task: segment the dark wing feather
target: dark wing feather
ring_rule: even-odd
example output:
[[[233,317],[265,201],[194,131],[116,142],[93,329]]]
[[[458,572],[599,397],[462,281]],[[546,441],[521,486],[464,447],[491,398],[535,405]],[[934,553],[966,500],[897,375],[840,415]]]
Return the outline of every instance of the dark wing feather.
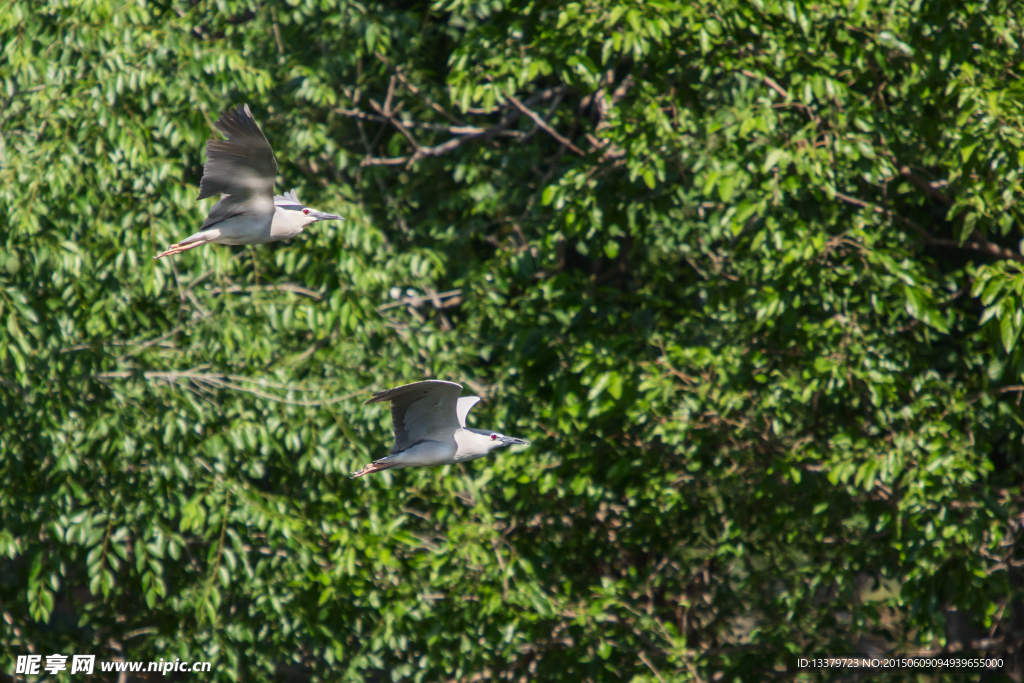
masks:
[[[225,194],[231,195],[254,196],[266,195],[269,202],[273,201],[273,186],[277,171],[277,165],[272,148],[254,120],[247,105],[242,105],[235,109],[230,109],[223,113],[215,125],[229,140],[207,140],[207,157],[201,182],[199,199]]]
[[[247,197],[243,195],[223,195],[221,200],[216,203],[210,211],[200,230],[206,230],[225,220],[234,216],[250,213],[251,205]]]

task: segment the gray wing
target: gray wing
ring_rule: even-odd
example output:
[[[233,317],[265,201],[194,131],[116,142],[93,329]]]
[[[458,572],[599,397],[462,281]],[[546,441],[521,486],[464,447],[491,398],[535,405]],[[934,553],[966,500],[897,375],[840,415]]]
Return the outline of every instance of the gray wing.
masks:
[[[377,393],[366,404],[390,400],[394,430],[395,444],[390,453],[397,453],[424,439],[446,442],[454,439],[454,433],[459,427],[456,406],[462,388],[460,384],[439,380],[428,380],[394,388]]]
[[[227,140],[208,140],[206,148],[207,157],[201,182],[199,199],[220,195],[229,195],[216,204],[202,227],[206,228],[231,216],[249,212],[244,207],[251,206],[258,211],[273,213],[273,186],[277,171],[277,164],[271,147],[253,118],[247,105],[241,105],[236,109],[230,109],[223,113],[215,124],[216,128],[226,136]]]
[[[253,213],[252,209],[256,208],[259,213],[265,213],[262,202],[252,202],[250,197],[242,195],[223,195],[222,199],[215,204],[209,213],[200,230],[205,230],[233,216]]]
[[[287,192],[282,195],[274,195],[274,202],[275,206],[301,206],[301,202],[297,198],[296,190],[294,189],[289,192]]]

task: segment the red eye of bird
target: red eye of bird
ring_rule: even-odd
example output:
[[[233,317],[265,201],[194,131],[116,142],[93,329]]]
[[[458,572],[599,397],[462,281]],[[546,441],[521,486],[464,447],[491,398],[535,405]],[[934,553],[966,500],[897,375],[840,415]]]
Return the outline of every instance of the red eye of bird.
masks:
[[[303,209],[303,214],[309,215],[309,209]]]
[[[491,440],[495,440],[498,438],[497,434],[491,434],[490,436]]]

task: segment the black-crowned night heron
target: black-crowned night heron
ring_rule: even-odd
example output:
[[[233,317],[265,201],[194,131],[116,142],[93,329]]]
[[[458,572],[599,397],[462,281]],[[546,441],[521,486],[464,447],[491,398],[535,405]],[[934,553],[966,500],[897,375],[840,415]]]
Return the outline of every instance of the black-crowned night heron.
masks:
[[[467,428],[465,423],[469,411],[480,399],[476,397],[459,397],[463,387],[456,383],[439,380],[427,380],[386,390],[375,394],[366,404],[390,400],[395,442],[388,457],[374,461],[353,474],[352,478],[392,468],[432,466],[476,460],[501,447],[516,444],[529,444],[524,440],[491,431]]]
[[[221,199],[211,209],[200,231],[173,245],[154,258],[177,254],[208,243],[231,245],[262,244],[295,237],[302,232],[304,226],[322,220],[343,220],[340,216],[321,212],[301,204],[294,191],[275,197],[273,190],[277,167],[272,148],[254,120],[246,104],[222,113],[215,125],[229,140],[207,140],[207,157],[201,182],[199,199],[220,195]]]

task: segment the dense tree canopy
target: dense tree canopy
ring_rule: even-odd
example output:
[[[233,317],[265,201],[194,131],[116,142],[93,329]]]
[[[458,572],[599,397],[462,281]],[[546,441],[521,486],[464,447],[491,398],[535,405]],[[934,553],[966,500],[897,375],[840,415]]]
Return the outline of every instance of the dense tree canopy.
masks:
[[[687,681],[794,676],[797,654],[975,649],[1008,653],[1024,636],[1021,590],[1024,275],[1019,206],[1024,159],[1023,6],[1012,1],[660,0],[357,2],[350,0],[10,0],[0,5],[0,645],[6,672],[20,653],[94,653],[100,658],[212,660],[212,680],[481,681],[492,680]],[[150,256],[197,229],[212,202],[195,200],[211,124],[223,109],[247,101],[278,155],[279,189],[348,220],[315,225],[297,240],[253,248],[209,246],[155,262]],[[459,381],[485,399],[470,419],[533,443],[471,464],[346,477],[389,447],[391,419],[383,406],[362,404],[371,391],[430,377]]]

